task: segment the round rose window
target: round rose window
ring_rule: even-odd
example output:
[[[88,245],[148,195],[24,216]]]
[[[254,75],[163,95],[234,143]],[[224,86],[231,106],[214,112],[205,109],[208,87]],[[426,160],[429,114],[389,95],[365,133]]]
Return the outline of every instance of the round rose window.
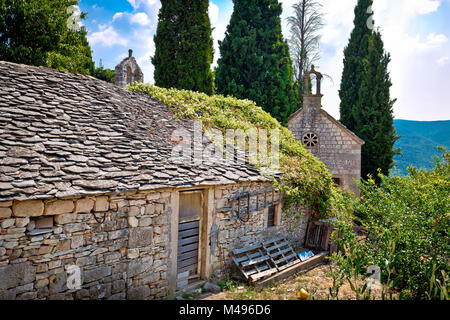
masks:
[[[302,141],[304,145],[308,148],[313,148],[317,146],[318,142],[318,138],[317,134],[313,133],[306,133],[303,137]]]

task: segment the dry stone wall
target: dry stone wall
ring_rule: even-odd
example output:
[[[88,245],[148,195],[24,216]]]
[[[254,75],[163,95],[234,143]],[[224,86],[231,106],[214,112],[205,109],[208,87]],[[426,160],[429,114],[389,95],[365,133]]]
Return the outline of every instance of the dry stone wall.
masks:
[[[211,233],[211,250],[213,270],[213,275],[219,278],[223,278],[223,276],[234,268],[232,261],[232,249],[241,248],[274,236],[279,235],[283,232],[294,247],[299,248],[304,244],[307,226],[310,216],[311,211],[302,207],[295,209],[295,212],[282,211],[280,206],[280,216],[275,226],[268,228],[268,207],[251,213],[248,221],[238,219],[231,209],[231,200],[236,194],[243,193],[260,191],[269,188],[271,184],[243,183],[242,184],[226,186],[216,186],[214,189],[215,201],[212,220]],[[251,197],[251,207],[256,207],[256,197]],[[276,192],[274,198],[276,202],[280,199],[280,194]]]
[[[71,300],[86,299],[161,299],[169,294],[172,265],[171,232],[171,222],[176,220],[172,211],[174,188],[149,192],[127,192],[119,194],[108,194],[47,200],[9,201],[0,202],[0,300],[29,299]],[[279,219],[283,222],[275,227],[267,228],[268,208],[252,212],[248,221],[240,221],[229,209],[230,199],[240,193],[267,189],[271,184],[254,182],[210,187],[214,194],[207,206],[211,216],[207,218],[209,254],[208,264],[209,275],[221,275],[230,270],[232,250],[277,234],[283,229],[296,247],[303,242],[310,211],[301,209],[296,212],[303,218],[297,220],[290,214]],[[256,198],[252,198],[250,206],[256,206]],[[80,283],[77,287],[76,276],[78,271]],[[276,194],[275,201],[280,195]]]
[[[9,201],[0,203],[0,300],[13,299],[137,299],[162,298],[166,295],[168,284],[167,274],[168,258],[168,221],[170,214],[170,192],[131,193],[53,200]],[[80,267],[81,287],[73,289],[67,287],[70,266]],[[42,217],[49,217],[53,219],[53,231],[32,235],[37,231],[36,226]],[[96,218],[101,222],[105,214],[105,223],[99,223]]]

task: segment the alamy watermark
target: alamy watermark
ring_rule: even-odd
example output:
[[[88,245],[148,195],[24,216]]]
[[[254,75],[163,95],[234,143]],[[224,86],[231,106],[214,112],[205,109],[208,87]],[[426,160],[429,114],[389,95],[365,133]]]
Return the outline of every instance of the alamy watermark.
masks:
[[[380,267],[376,265],[373,265],[368,267],[366,273],[367,271],[368,276],[367,281],[367,287],[370,289],[380,288],[381,286],[381,271]]]
[[[373,16],[374,16],[374,12],[372,8],[372,6],[369,6],[367,10],[367,13],[371,15],[370,16],[367,21],[366,23],[367,27],[371,30],[374,30],[375,24]]]
[[[80,30],[82,26],[81,21],[81,13],[80,8],[76,5],[72,5],[67,8],[67,12],[70,16],[67,21],[67,26],[69,29],[78,31]]]
[[[223,131],[216,129],[208,129],[203,134],[203,124],[199,121],[195,121],[193,130],[180,129],[173,131],[170,140],[173,146],[172,150],[171,159],[174,163],[197,165],[206,164],[213,165],[217,164],[234,165],[240,165],[248,163],[259,166],[263,174],[273,174],[279,170],[279,152],[280,134],[279,129],[270,129],[272,130],[251,128],[246,130],[240,129],[227,129]]]
[[[75,265],[68,265],[64,268],[66,269],[67,278],[66,285],[69,290],[80,290],[82,285],[81,278],[81,270],[79,266]]]

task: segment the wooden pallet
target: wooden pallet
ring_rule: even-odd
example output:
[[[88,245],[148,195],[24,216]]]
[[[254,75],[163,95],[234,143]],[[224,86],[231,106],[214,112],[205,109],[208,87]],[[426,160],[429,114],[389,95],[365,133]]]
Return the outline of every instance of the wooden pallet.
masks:
[[[255,281],[259,279],[273,274],[278,271],[276,268],[271,265],[270,260],[270,256],[264,253],[263,249],[262,244],[259,243],[254,245],[240,249],[233,250],[233,260],[244,276],[251,281]]]
[[[330,243],[330,238],[332,230],[332,227],[326,223],[317,221],[315,222],[311,222],[308,224],[305,247],[323,250],[327,251]]]
[[[266,241],[262,244],[265,252],[270,258],[273,264],[279,272],[295,264],[300,262],[300,259],[286,239],[285,237],[281,236]]]
[[[233,260],[246,279],[250,280],[253,282],[281,271],[300,262],[301,262],[291,246],[287,241],[285,237],[277,237],[272,239],[240,249],[233,250]]]

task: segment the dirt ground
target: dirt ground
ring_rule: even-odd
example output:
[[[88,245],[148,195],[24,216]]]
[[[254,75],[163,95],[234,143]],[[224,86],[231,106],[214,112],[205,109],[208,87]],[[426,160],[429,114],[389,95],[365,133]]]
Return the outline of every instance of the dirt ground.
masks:
[[[255,288],[242,283],[231,282],[227,282],[226,287],[221,293],[210,295],[206,297],[199,297],[203,300],[298,300],[297,293],[302,288],[309,293],[308,300],[324,300],[333,299],[330,295],[329,288],[332,287],[333,281],[330,275],[330,265],[321,265],[312,270],[290,278],[262,289]],[[345,281],[340,289],[338,297],[339,300],[352,300],[356,299],[356,294],[352,291],[349,282]],[[371,299],[381,300],[381,288],[372,288]],[[360,288],[364,285],[365,281],[357,281]]]

